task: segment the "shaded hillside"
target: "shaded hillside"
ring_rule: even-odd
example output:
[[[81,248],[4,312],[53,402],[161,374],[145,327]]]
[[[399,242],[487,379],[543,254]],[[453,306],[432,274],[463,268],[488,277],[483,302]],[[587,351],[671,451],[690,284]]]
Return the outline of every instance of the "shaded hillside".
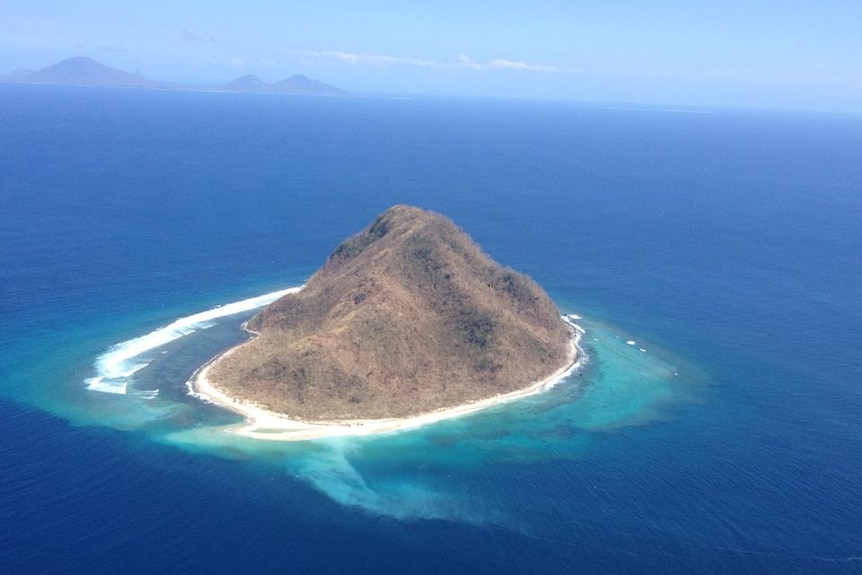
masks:
[[[365,230],[341,243],[302,291],[277,300],[250,320],[249,327],[260,335],[214,365],[210,375],[216,384],[235,396],[302,419],[336,419],[398,417],[456,405],[522,388],[554,372],[566,363],[569,331],[551,300],[533,280],[495,263],[461,230],[444,216],[400,204],[384,212]]]

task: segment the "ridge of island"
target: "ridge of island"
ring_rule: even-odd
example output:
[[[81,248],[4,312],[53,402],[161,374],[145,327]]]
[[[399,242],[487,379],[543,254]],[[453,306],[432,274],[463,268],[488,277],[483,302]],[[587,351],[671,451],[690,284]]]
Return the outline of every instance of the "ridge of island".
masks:
[[[253,338],[225,353],[200,370],[190,384],[197,395],[245,415],[251,422],[244,434],[269,439],[304,439],[336,434],[392,431],[458,415],[540,391],[570,372],[576,364],[578,327],[566,322],[541,287],[529,277],[495,262],[461,229],[441,214],[398,204],[378,216],[368,227],[341,243],[303,288],[268,305],[245,324]]]

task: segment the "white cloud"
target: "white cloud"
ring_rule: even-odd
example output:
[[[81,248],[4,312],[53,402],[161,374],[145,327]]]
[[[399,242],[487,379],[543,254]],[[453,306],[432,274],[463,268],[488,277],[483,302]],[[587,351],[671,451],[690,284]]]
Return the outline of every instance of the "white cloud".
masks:
[[[485,62],[478,61],[463,53],[445,60],[437,60],[376,54],[357,53],[333,50],[324,51],[304,51],[295,54],[303,57],[333,61],[352,66],[373,66],[377,67],[392,66],[407,66],[427,68],[462,68],[476,71],[499,70],[517,70],[533,72],[558,72],[556,66],[529,64],[524,62],[504,59],[496,59]]]
[[[244,58],[236,56],[229,58],[226,62],[226,64],[233,67],[254,67],[258,68],[263,67],[273,67],[279,65],[276,60],[269,58]]]
[[[464,54],[459,54],[454,58],[450,60],[453,65],[466,68],[477,70],[482,70],[482,65],[468,56]]]
[[[402,65],[422,67],[433,67],[438,65],[436,62],[417,58],[403,57],[374,54],[351,53],[340,51],[323,51],[321,52],[308,52],[303,54],[339,61],[351,65]]]
[[[332,59],[353,65],[359,64],[361,59],[359,54],[349,53],[337,51],[324,51],[322,52],[310,52],[305,54],[309,56]]]
[[[461,54],[449,60],[449,64],[458,67],[476,70],[519,70],[524,71],[555,72],[559,70],[553,66],[529,64],[524,62],[502,59],[495,59],[485,63],[479,62],[464,54]]]
[[[557,68],[553,66],[528,64],[523,62],[501,59],[494,59],[487,65],[493,69],[522,70],[527,71],[550,72],[556,72]]]

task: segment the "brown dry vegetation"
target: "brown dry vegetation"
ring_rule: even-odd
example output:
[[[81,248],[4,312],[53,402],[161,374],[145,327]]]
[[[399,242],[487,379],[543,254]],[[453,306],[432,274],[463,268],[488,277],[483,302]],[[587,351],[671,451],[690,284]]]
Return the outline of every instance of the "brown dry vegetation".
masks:
[[[213,382],[228,393],[298,419],[315,420],[401,417],[451,406],[519,389],[554,372],[566,362],[569,331],[551,300],[532,279],[493,262],[464,232],[444,216],[400,204],[384,212],[366,229],[342,243],[302,291],[277,300],[250,320],[249,327],[260,335],[214,365],[209,374]]]

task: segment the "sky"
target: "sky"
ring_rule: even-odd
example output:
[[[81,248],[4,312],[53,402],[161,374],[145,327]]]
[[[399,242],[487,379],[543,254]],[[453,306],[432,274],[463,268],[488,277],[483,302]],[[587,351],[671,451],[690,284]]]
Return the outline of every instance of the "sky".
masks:
[[[809,109],[862,112],[862,0],[529,0],[437,0],[429,2],[383,0],[294,2],[270,0],[151,0],[133,3],[116,0],[0,0],[0,74],[43,67],[77,54],[157,80],[220,85],[248,73],[272,82],[300,72],[350,91],[386,94],[555,99],[597,103]]]

